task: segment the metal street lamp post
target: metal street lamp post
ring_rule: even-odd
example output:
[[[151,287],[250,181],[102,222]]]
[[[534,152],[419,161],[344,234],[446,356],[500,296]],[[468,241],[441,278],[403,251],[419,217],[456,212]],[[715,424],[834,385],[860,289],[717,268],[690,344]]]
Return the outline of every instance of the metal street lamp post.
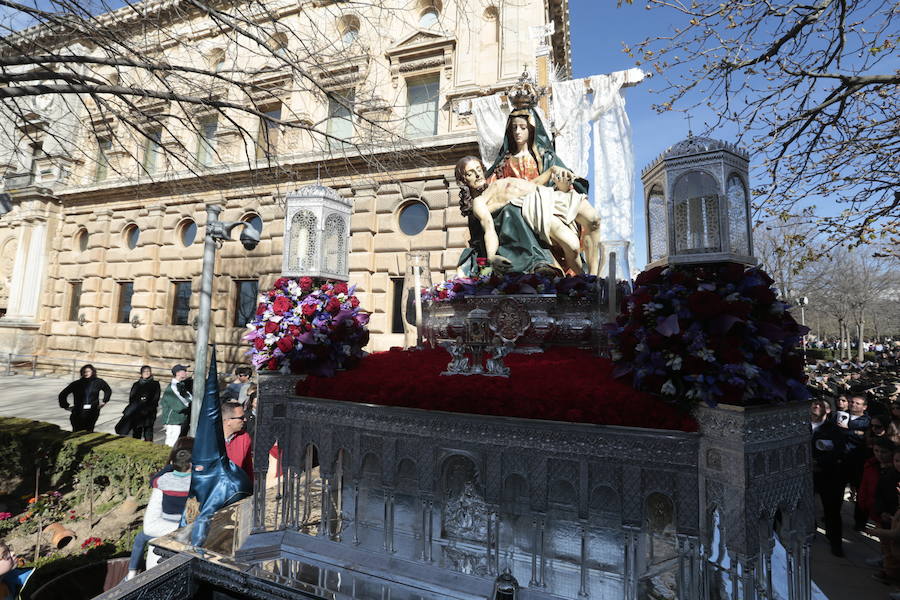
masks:
[[[205,232],[203,262],[201,278],[201,291],[197,319],[197,331],[192,398],[190,432],[195,435],[203,397],[207,368],[207,354],[209,338],[211,314],[211,300],[216,249],[226,240],[231,240],[231,232],[240,225],[244,228],[240,235],[240,240],[246,250],[253,250],[260,242],[260,233],[249,222],[220,222],[218,216],[222,210],[221,206],[213,204],[207,206],[207,222]]]

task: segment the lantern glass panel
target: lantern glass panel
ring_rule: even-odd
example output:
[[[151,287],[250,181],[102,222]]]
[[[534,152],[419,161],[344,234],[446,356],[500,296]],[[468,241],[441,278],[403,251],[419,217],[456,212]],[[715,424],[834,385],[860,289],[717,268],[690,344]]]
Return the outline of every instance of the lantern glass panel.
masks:
[[[318,270],[316,260],[317,236],[317,218],[310,210],[301,210],[293,215],[290,231],[291,235],[290,243],[291,251],[290,268],[294,271],[303,271]]]
[[[708,174],[697,171],[692,171],[682,176],[677,182],[674,188],[675,254],[683,254],[717,252],[721,251],[718,203],[718,189],[715,179]]]
[[[650,260],[652,262],[663,258],[668,254],[667,239],[666,212],[665,199],[662,190],[659,186],[653,186],[648,197],[647,217]]]
[[[336,214],[331,214],[326,218],[325,225],[323,245],[324,257],[324,271],[335,274],[343,274],[346,270],[346,249],[345,222],[344,218]]]
[[[731,251],[738,254],[750,255],[748,230],[749,225],[747,195],[745,185],[740,177],[734,174],[729,177],[727,185],[728,215],[730,233]]]

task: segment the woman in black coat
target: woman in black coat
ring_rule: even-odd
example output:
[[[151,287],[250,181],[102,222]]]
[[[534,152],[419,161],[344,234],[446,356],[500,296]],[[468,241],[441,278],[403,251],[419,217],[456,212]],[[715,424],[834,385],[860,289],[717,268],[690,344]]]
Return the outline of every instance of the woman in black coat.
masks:
[[[60,407],[71,412],[70,421],[73,431],[83,431],[92,432],[100,413],[100,409],[107,404],[111,395],[111,389],[105,381],[97,377],[96,371],[92,365],[88,364],[83,366],[80,370],[81,378],[73,382],[60,392],[58,399]],[[73,400],[73,404],[69,406],[68,397],[71,393]],[[102,391],[103,399],[99,400]]]
[[[127,435],[129,431],[134,439],[142,439],[153,442],[153,432],[161,391],[159,382],[153,378],[151,367],[144,365],[140,371],[140,378],[132,386],[129,396],[129,402],[123,412],[123,416],[116,428],[116,432],[122,435]]]

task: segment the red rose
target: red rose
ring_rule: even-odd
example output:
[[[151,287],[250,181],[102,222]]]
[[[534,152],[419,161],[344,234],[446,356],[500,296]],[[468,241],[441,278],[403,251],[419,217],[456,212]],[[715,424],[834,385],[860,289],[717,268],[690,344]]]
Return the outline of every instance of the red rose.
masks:
[[[279,288],[284,288],[287,284],[289,280],[288,279],[288,278],[281,277],[276,280],[274,284],[274,287]]]
[[[288,329],[289,334],[295,337],[301,334],[302,333],[301,328],[295,325],[290,325],[289,324]]]
[[[267,365],[267,369],[269,370],[273,370],[273,371],[278,369],[278,361],[276,358],[272,358],[268,361]]]
[[[317,310],[317,304],[304,304],[302,307],[302,311],[303,315],[309,317],[315,314]]]
[[[262,350],[265,346],[265,342],[263,338],[256,338],[254,341],[254,345],[257,350]]]
[[[721,298],[717,293],[710,291],[698,291],[691,294],[688,298],[688,304],[692,312],[699,318],[706,318],[718,315],[723,312],[723,303]]]
[[[708,363],[699,357],[693,356],[688,356],[683,360],[682,369],[687,373],[693,375],[701,374],[706,371]]]
[[[664,267],[658,266],[646,271],[641,272],[636,278],[635,283],[637,286],[641,286],[652,283],[658,279]]]
[[[264,314],[266,310],[267,306],[265,303],[259,303],[256,312],[256,316],[260,316]]]
[[[333,298],[328,301],[325,307],[326,311],[332,314],[336,314],[340,312],[341,306],[341,302],[337,298]]]
[[[356,308],[359,306],[360,302],[356,296],[352,296],[349,301],[350,304],[352,308]]]
[[[293,302],[288,298],[284,296],[280,296],[274,300],[273,305],[273,310],[276,314],[281,315],[289,311],[293,308]]]
[[[744,265],[733,263],[727,263],[722,270],[721,276],[724,281],[731,283],[738,283],[743,279],[745,270]]]
[[[462,291],[464,287],[459,283],[457,282],[453,284],[452,289],[453,292],[458,293]]]
[[[282,352],[286,354],[290,352],[294,347],[294,340],[290,335],[286,335],[277,341],[276,345]]]
[[[721,357],[726,363],[735,364],[744,362],[745,358],[743,353],[738,345],[725,345],[720,352]]]
[[[441,290],[438,295],[438,298],[441,299],[446,299],[448,295],[448,292],[445,290]]]
[[[488,263],[487,258],[483,257],[478,257],[476,260],[476,264],[481,267],[485,267]]]
[[[301,291],[308,292],[312,287],[313,283],[312,278],[308,277],[301,277],[299,280],[299,284]]]
[[[343,282],[340,282],[334,285],[333,292],[335,295],[340,294],[344,294],[348,293],[348,288],[347,284]]]
[[[276,297],[276,293],[274,290],[270,290],[267,294],[268,298],[271,300],[275,298]]]
[[[279,324],[271,321],[267,321],[264,326],[264,330],[266,334],[274,333],[279,330]]]

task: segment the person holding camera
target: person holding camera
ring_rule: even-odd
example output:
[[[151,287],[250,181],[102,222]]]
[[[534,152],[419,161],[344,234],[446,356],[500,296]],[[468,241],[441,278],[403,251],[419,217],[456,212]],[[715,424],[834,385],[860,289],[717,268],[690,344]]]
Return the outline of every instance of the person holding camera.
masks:
[[[188,384],[188,371],[186,366],[179,364],[172,367],[173,377],[169,386],[165,388],[161,401],[161,409],[165,432],[165,445],[172,447],[182,434],[182,430],[189,421],[192,398]]]

